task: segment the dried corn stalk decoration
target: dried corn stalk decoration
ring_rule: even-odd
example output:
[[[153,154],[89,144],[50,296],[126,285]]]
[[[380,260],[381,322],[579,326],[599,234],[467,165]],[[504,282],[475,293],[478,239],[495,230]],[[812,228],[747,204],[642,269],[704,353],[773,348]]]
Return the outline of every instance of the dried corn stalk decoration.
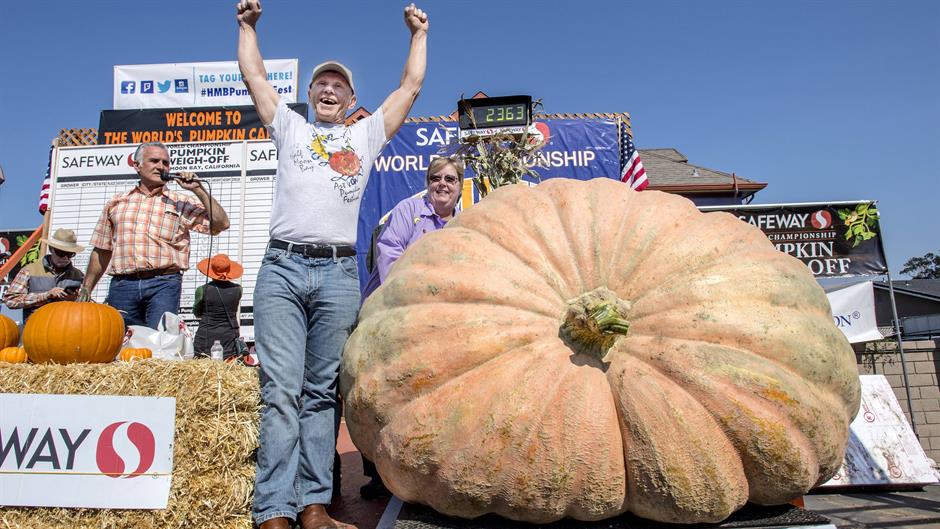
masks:
[[[501,134],[478,138],[471,142],[461,143],[457,150],[456,154],[462,158],[465,164],[473,172],[472,181],[481,199],[494,189],[505,185],[517,183],[526,176],[540,180],[539,176],[531,167],[533,155],[544,146],[544,141],[530,130],[525,130],[520,138],[510,134]],[[537,109],[542,107],[541,100],[535,100],[532,105],[532,115],[535,115]],[[473,114],[468,108],[467,114],[476,126]]]

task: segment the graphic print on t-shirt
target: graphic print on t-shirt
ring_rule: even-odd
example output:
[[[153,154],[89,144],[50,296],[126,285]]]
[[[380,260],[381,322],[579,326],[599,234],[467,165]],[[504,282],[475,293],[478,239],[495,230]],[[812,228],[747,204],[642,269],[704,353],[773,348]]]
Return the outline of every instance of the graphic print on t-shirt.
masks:
[[[345,202],[349,203],[358,199],[361,190],[359,185],[362,166],[361,159],[354,150],[346,133],[341,139],[330,132],[326,134],[313,134],[311,142],[307,147],[310,158],[321,166],[328,166],[337,174],[331,177],[334,187],[340,194]],[[327,145],[341,143],[343,147],[330,153]],[[303,171],[306,160],[295,160]]]

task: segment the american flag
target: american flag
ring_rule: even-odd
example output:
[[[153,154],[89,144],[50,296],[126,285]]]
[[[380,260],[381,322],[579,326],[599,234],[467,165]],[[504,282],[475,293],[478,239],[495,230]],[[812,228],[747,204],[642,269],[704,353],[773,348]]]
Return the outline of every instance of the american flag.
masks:
[[[637,191],[642,191],[648,186],[649,182],[644,168],[638,152],[635,147],[632,139],[627,130],[626,124],[620,123],[620,134],[621,138],[620,147],[621,177],[621,181],[631,186],[631,188]]]
[[[51,182],[51,176],[50,178],[53,149],[51,146],[49,153],[49,161],[42,184],[39,200],[38,209],[40,214],[45,214],[49,206]]]

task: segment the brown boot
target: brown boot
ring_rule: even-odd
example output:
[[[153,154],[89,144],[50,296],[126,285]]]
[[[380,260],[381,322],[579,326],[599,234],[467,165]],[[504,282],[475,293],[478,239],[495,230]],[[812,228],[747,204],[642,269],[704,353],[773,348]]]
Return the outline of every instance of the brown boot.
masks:
[[[290,523],[288,519],[282,517],[278,517],[266,521],[259,526],[259,529],[290,529]]]
[[[355,529],[355,527],[336,520],[330,517],[326,510],[325,506],[320,504],[313,504],[305,507],[299,518],[303,529]]]

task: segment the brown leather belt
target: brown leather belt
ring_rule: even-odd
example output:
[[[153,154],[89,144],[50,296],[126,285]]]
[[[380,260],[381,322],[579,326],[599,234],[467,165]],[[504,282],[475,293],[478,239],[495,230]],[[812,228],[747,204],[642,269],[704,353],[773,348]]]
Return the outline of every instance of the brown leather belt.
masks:
[[[356,248],[346,245],[324,245],[302,244],[294,244],[284,241],[275,239],[271,239],[269,245],[272,248],[286,250],[300,254],[309,257],[319,258],[334,257],[351,257],[356,255]]]
[[[126,279],[124,280],[134,279],[138,280],[147,279],[165,275],[179,274],[179,270],[164,268],[162,269],[154,269],[130,273],[124,274],[117,274],[111,277],[114,279]]]

